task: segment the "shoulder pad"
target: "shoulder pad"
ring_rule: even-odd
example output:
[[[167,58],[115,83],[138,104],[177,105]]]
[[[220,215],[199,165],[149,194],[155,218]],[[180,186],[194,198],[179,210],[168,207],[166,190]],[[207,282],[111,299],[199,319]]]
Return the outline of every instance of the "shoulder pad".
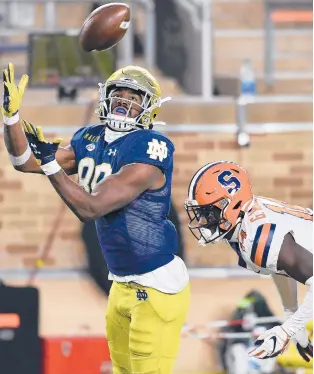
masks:
[[[104,131],[104,126],[102,125],[92,125],[84,127],[83,127],[76,131],[72,137],[71,141],[71,145],[73,149],[78,143],[78,142],[83,141],[81,140],[86,139],[88,141],[96,141],[97,137],[101,136]]]
[[[267,268],[267,261],[272,242],[273,238],[276,228],[276,224],[272,223],[264,223],[257,228],[255,236],[252,245],[251,256],[250,254],[251,260],[254,264],[263,268]]]
[[[127,135],[127,136],[120,150],[123,150],[120,154],[120,166],[133,163],[145,163],[154,165],[164,170],[165,170],[173,166],[173,161],[174,145],[168,138],[158,132],[151,130],[139,130]]]

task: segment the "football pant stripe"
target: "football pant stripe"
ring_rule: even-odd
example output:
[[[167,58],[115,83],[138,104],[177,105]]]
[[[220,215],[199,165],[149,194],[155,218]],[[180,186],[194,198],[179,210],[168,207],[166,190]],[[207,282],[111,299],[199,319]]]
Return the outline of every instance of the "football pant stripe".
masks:
[[[271,244],[275,229],[276,225],[268,223],[258,227],[256,235],[253,243],[251,257],[252,262],[261,267],[265,268],[267,264],[267,260]]]

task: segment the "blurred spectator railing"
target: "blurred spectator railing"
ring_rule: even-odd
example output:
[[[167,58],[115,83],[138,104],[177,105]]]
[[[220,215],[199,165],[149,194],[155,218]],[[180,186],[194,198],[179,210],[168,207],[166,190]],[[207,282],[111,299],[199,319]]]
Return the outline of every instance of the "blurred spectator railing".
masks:
[[[273,96],[239,96],[236,102],[236,125],[238,137],[238,144],[241,146],[248,146],[250,141],[249,135],[252,131],[252,124],[248,124],[247,117],[248,106],[251,104],[261,104],[270,103],[275,105],[279,103],[313,103],[313,99],[312,95],[275,95]],[[304,130],[312,130],[312,122],[304,123],[286,123],[282,122],[284,123],[272,124],[260,124],[257,126],[261,126],[259,130],[263,133],[267,127],[272,133],[271,125],[275,125],[274,129],[276,129],[272,131],[278,131],[281,127],[281,131],[286,131],[287,128],[294,128],[301,130],[301,128]]]
[[[265,44],[264,59],[265,57],[264,66],[264,80],[266,85],[272,85],[274,82],[274,69],[276,53],[275,50],[275,25],[291,23],[311,24],[313,21],[313,4],[311,0],[267,0],[265,3]],[[312,55],[313,51],[312,50],[308,52],[309,59]],[[305,73],[312,74],[312,70],[311,72],[303,72]]]

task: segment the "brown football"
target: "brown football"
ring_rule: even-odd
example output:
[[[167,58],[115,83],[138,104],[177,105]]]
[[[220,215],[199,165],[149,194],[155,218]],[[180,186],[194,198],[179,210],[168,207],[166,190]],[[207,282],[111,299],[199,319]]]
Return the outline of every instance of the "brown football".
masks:
[[[84,51],[90,52],[94,50],[101,51],[111,48],[119,42],[125,34],[130,24],[130,9],[128,5],[123,3],[109,3],[95,9],[86,19],[80,31],[79,38],[79,42]]]

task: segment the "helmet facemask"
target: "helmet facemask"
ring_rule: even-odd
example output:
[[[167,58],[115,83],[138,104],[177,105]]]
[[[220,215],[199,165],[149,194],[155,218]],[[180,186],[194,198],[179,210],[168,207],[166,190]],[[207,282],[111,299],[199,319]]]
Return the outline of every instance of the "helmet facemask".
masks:
[[[188,227],[200,245],[205,245],[211,243],[216,243],[224,238],[228,232],[232,230],[232,225],[224,216],[224,212],[228,205],[227,199],[220,199],[208,205],[199,205],[196,200],[186,200],[185,207],[190,220]]]
[[[191,221],[189,226],[194,236],[198,239],[200,244],[216,243],[221,240],[228,241],[234,241],[239,231],[245,212],[245,207],[253,197],[250,181],[246,171],[240,166],[235,163],[228,161],[217,161],[205,165],[196,172],[190,183],[188,191],[189,198],[185,206]],[[202,213],[201,208],[211,209],[215,213],[214,207],[218,208],[218,214],[216,210],[216,221],[209,224],[209,210]],[[193,221],[197,223],[201,214],[207,219],[201,223],[206,222],[201,228],[198,224],[194,225]]]
[[[138,129],[148,129],[152,128],[152,111],[157,108],[160,107],[163,101],[157,96],[136,84],[131,81],[111,81],[109,85],[100,83],[99,86],[100,97],[98,109],[98,113],[100,120],[108,126],[111,130],[122,132],[129,132]],[[120,99],[123,104],[120,114],[115,114],[113,104],[115,100],[119,100],[118,97],[114,97],[113,94],[119,90],[127,89],[132,90],[136,94],[141,96],[142,100],[141,104],[135,102],[126,98],[122,98]],[[132,118],[130,114],[132,107],[139,107],[139,113],[136,117]]]

